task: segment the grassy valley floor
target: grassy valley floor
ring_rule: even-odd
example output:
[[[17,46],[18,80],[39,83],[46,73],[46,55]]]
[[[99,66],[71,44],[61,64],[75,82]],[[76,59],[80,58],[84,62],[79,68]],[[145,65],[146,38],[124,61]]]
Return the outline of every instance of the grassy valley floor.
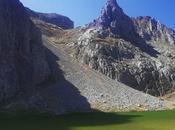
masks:
[[[24,113],[26,112],[11,114],[13,113],[1,113],[0,116],[0,130],[175,130],[175,111],[162,111],[158,112],[141,112],[119,113],[82,113],[66,115],[58,116],[54,116],[45,114],[33,113]]]

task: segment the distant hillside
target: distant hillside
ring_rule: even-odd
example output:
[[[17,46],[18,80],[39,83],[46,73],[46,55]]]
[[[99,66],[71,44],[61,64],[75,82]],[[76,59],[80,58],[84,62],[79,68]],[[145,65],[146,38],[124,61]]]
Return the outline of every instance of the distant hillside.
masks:
[[[36,12],[28,8],[26,8],[27,11],[30,17],[36,19],[42,20],[42,21],[56,25],[64,29],[70,29],[74,28],[74,22],[67,17],[59,14],[53,13],[44,13]]]

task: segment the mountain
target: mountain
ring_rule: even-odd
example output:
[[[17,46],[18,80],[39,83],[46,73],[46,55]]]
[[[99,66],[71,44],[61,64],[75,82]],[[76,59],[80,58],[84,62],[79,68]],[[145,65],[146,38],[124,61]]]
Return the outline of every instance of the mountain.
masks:
[[[36,88],[36,86],[42,83],[47,80],[50,74],[50,69],[46,60],[44,49],[44,46],[42,45],[41,32],[37,29],[29,18],[22,4],[17,0],[0,0],[0,99],[1,107],[8,102],[9,103],[14,101],[18,97],[25,95]]]
[[[41,20],[42,21],[56,25],[64,29],[69,29],[74,28],[74,22],[67,17],[59,14],[53,13],[44,13],[36,12],[28,8],[26,8],[27,11],[30,17],[33,19]]]
[[[74,30],[73,33],[66,33],[61,36],[61,38],[57,37],[54,39],[56,43],[63,43],[70,49],[71,55],[77,59],[82,63],[87,65],[91,68],[113,79],[140,91],[156,96],[161,96],[171,92],[175,90],[175,80],[174,76],[175,72],[175,61],[174,63],[175,54],[174,39],[175,35],[173,30],[168,28],[164,25],[151,18],[131,18],[125,14],[116,1],[117,0],[107,0],[106,4],[103,8],[99,17],[90,23],[83,27],[78,30]]]
[[[138,27],[131,18],[124,13],[115,0],[108,0],[99,17],[89,24],[83,27],[72,29],[63,29],[45,20],[37,18],[30,18],[24,6],[17,0],[0,0],[0,79],[0,110],[36,109],[42,112],[49,112],[55,114],[61,114],[73,112],[81,112],[102,111],[106,112],[129,111],[134,110],[138,111],[153,110],[160,110],[174,108],[174,103],[154,96],[161,96],[174,91],[174,58],[175,56],[174,45],[170,44],[152,42],[152,40],[145,40],[139,32]]]

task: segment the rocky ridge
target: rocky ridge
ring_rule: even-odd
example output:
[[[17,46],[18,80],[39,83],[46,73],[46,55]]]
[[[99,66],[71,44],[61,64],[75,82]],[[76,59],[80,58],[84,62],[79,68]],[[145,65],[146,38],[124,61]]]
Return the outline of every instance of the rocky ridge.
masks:
[[[137,32],[145,41],[151,41],[157,43],[161,43],[166,44],[175,45],[175,31],[173,29],[169,28],[157,21],[155,19],[148,16],[142,17],[141,15],[140,17],[132,18],[133,21]]]
[[[26,8],[26,10],[29,16],[33,19],[41,20],[42,21],[56,25],[64,29],[70,29],[74,28],[74,22],[69,18],[65,16],[59,14],[53,13],[44,13],[36,12],[28,8]]]

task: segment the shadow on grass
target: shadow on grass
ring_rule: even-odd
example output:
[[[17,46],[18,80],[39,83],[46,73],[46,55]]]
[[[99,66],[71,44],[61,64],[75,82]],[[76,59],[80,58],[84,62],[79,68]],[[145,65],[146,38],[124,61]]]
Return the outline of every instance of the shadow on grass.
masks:
[[[132,115],[122,114],[122,115],[115,113],[106,113],[96,112],[94,113],[77,113],[65,115],[57,116],[50,115],[46,114],[32,113],[33,114],[27,113],[29,114],[23,113],[19,114],[19,112],[17,115],[9,114],[0,114],[0,129],[5,130],[52,130],[70,130],[76,127],[91,127],[111,125],[123,124],[127,123],[131,123],[134,118],[137,118],[142,116],[136,115]]]

